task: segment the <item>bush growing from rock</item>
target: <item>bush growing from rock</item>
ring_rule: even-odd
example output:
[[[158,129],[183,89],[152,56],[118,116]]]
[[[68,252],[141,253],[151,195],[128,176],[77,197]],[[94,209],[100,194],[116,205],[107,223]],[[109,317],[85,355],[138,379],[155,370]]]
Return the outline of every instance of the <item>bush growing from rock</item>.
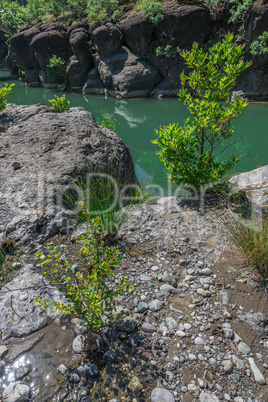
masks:
[[[238,163],[239,158],[232,155],[229,161],[220,161],[218,157],[230,144],[217,153],[214,152],[221,145],[222,141],[229,139],[234,131],[231,121],[241,113],[247,104],[239,95],[229,96],[239,74],[252,64],[242,59],[244,45],[234,46],[233,34],[228,33],[222,42],[215,44],[206,52],[195,42],[191,51],[180,52],[187,65],[192,71],[187,75],[183,72],[180,77],[183,86],[179,93],[179,99],[186,105],[192,116],[184,122],[184,126],[174,123],[156,130],[157,139],[152,142],[156,144],[162,149],[156,153],[170,173],[169,178],[178,185],[199,190],[203,186],[218,181],[231,169]]]
[[[9,85],[6,83],[5,82],[3,86],[0,85],[0,111],[5,109],[6,108],[7,100],[6,98],[8,94],[10,94],[12,90],[12,87],[16,84],[11,84]]]
[[[119,283],[113,288],[109,285],[108,281],[115,275],[114,271],[122,257],[119,253],[119,249],[115,246],[112,250],[104,244],[105,233],[102,229],[99,218],[91,219],[84,236],[80,236],[79,242],[81,246],[80,253],[81,260],[83,267],[83,272],[78,271],[58,250],[57,247],[48,247],[49,254],[47,256],[42,252],[36,253],[41,261],[40,265],[44,270],[42,275],[49,276],[50,280],[58,286],[59,291],[63,293],[66,298],[67,302],[49,302],[38,297],[34,299],[37,305],[41,305],[45,308],[52,307],[53,311],[59,311],[64,315],[68,314],[74,317],[80,317],[84,319],[84,324],[91,330],[99,330],[103,325],[102,316],[114,308],[117,296],[122,295],[130,290],[130,285],[124,276],[119,279]]]
[[[48,101],[52,104],[51,109],[59,113],[62,113],[69,110],[70,108],[70,101],[66,100],[65,95],[61,96],[63,97],[59,97],[56,95],[53,97],[56,98]]]

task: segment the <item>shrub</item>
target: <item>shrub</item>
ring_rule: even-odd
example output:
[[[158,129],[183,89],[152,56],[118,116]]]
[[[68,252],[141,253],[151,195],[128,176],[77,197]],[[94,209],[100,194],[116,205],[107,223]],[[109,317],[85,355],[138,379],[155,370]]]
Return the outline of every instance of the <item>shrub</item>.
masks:
[[[49,253],[47,257],[43,252],[36,253],[41,261],[40,266],[44,270],[43,274],[47,275],[51,278],[51,282],[57,284],[59,291],[63,293],[68,302],[48,302],[37,297],[33,300],[39,305],[41,304],[44,308],[53,307],[53,311],[59,311],[64,315],[68,314],[74,317],[80,317],[84,319],[84,324],[91,330],[99,330],[103,325],[102,316],[111,310],[115,305],[115,301],[118,295],[122,295],[130,290],[130,285],[124,276],[119,279],[119,283],[113,289],[108,282],[115,275],[114,271],[117,267],[121,257],[117,246],[112,249],[104,245],[104,235],[98,217],[90,222],[90,224],[84,236],[81,236],[79,241],[81,245],[80,254],[85,272],[77,272],[70,262],[58,251],[57,247],[48,247]]]
[[[97,124],[109,129],[115,132],[117,132],[118,126],[119,128],[120,123],[118,123],[117,119],[112,117],[110,114],[106,113],[105,113],[101,110],[100,109],[101,119],[97,119]]]
[[[159,22],[164,18],[164,16],[162,12],[163,6],[159,1],[155,0],[141,0],[139,3],[139,7],[141,10],[147,17],[150,22],[155,25]]]
[[[87,7],[87,15],[88,21],[92,26],[101,25],[103,24],[108,17],[113,17],[117,10],[117,8],[119,4],[119,0],[88,0]]]
[[[7,101],[6,97],[11,93],[12,89],[12,87],[16,84],[11,84],[9,85],[6,83],[5,82],[3,86],[0,85],[0,111],[5,109],[6,107]]]
[[[244,46],[233,46],[233,35],[229,33],[222,42],[215,44],[206,52],[195,43],[194,43],[191,51],[180,52],[187,65],[192,71],[187,75],[183,72],[181,76],[182,88],[179,93],[179,98],[187,107],[193,117],[185,121],[183,126],[174,123],[156,130],[157,139],[152,142],[161,147],[157,154],[170,174],[169,178],[177,184],[188,188],[195,187],[198,191],[203,186],[212,182],[216,182],[238,163],[239,157],[231,156],[231,161],[219,161],[218,156],[223,150],[215,154],[215,151],[222,141],[230,138],[234,130],[231,125],[232,120],[242,112],[247,103],[236,94],[231,100],[230,92],[234,86],[238,75],[252,63],[242,61],[242,57]],[[189,87],[191,91],[184,87]]]
[[[242,252],[246,258],[248,264],[254,269],[256,269],[263,279],[268,278],[268,221],[267,216],[264,221],[258,223],[256,218],[253,222],[244,220],[237,218],[231,215],[223,220],[227,230],[227,234],[229,238]]]
[[[53,55],[51,59],[49,61],[49,65],[48,63],[46,73],[49,77],[50,76],[53,74],[57,75],[62,78],[64,79],[66,75],[66,62],[60,57],[55,56],[57,55]]]
[[[63,97],[59,97],[56,95],[53,97],[56,99],[49,100],[52,106],[50,108],[59,113],[62,113],[69,110],[70,108],[70,101],[66,100],[65,95],[61,96]]]
[[[250,48],[251,54],[254,56],[264,54],[268,52],[268,48],[267,44],[268,40],[268,32],[266,31],[264,31],[257,39],[257,40],[251,43]]]

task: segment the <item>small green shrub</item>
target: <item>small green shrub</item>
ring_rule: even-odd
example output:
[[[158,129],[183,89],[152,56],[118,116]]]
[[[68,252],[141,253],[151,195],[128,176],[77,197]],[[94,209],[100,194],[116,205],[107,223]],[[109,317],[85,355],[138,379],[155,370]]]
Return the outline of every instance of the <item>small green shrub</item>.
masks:
[[[156,54],[156,56],[161,56],[165,58],[176,58],[178,57],[181,50],[179,46],[175,47],[169,44],[168,44],[164,46],[159,46],[157,47],[155,52]]]
[[[179,93],[179,99],[187,106],[192,118],[186,119],[183,126],[174,123],[156,130],[157,139],[152,142],[162,149],[156,153],[170,173],[169,178],[177,184],[191,189],[193,187],[199,191],[202,186],[218,181],[232,168],[238,163],[239,157],[231,156],[230,161],[219,161],[218,156],[222,151],[215,153],[215,149],[225,140],[231,137],[234,130],[231,125],[232,120],[241,113],[247,104],[240,96],[236,95],[231,99],[230,94],[239,74],[251,64],[242,59],[244,46],[234,46],[234,40],[233,35],[229,33],[222,42],[216,43],[206,52],[195,42],[191,51],[182,51],[181,56],[191,70],[187,76],[183,71],[181,78],[182,88]]]
[[[100,109],[101,119],[97,119],[97,124],[109,129],[115,132],[117,132],[117,130],[120,124],[117,120],[117,119],[112,117],[110,114],[106,113],[105,113],[101,110]]]
[[[248,9],[254,2],[253,0],[230,0],[230,4],[232,4],[232,6],[230,10],[230,14],[231,16],[229,20],[229,23],[242,23],[246,12]]]
[[[0,85],[0,111],[5,109],[6,107],[7,101],[6,97],[11,93],[12,89],[12,87],[16,84],[10,84],[10,85],[6,83],[5,82],[3,86]]]
[[[46,74],[49,76],[53,75],[54,74],[64,79],[66,75],[66,62],[60,57],[55,56],[57,55],[53,55],[49,62],[49,63],[47,66]]]
[[[156,0],[141,0],[138,4],[138,5],[140,9],[147,17],[150,22],[155,25],[159,23],[164,17],[163,13],[162,12],[163,8],[163,4]]]
[[[86,11],[87,9],[87,18],[89,23],[93,26],[102,25],[108,17],[112,18],[117,15],[117,8],[119,4],[119,0],[88,0],[87,6]]]
[[[51,282],[58,285],[58,290],[63,293],[67,300],[67,303],[61,302],[48,302],[37,297],[33,299],[37,305],[41,304],[44,308],[53,307],[53,311],[59,311],[64,315],[68,314],[74,317],[80,317],[84,320],[84,324],[91,330],[99,330],[103,325],[102,316],[111,310],[115,306],[115,302],[118,295],[122,295],[130,290],[130,285],[123,275],[119,280],[119,284],[113,287],[109,284],[109,280],[115,275],[114,271],[117,267],[119,262],[122,258],[117,247],[111,249],[104,245],[104,241],[105,233],[103,232],[98,218],[96,218],[90,222],[84,236],[81,236],[79,241],[81,245],[80,254],[81,259],[85,272],[77,272],[70,262],[58,251],[57,247],[48,247],[49,254],[47,256],[42,252],[37,253],[37,257],[41,260],[40,267],[44,269],[43,274],[50,277]]]
[[[66,100],[65,95],[61,96],[63,97],[59,97],[56,95],[53,97],[56,99],[53,99],[49,100],[52,106],[50,108],[59,113],[62,113],[68,111],[70,108],[70,101]]]
[[[258,223],[256,219],[252,221],[247,221],[230,215],[229,217],[225,217],[224,222],[229,239],[240,249],[246,258],[248,265],[254,269],[256,269],[263,279],[268,278],[268,221],[267,216],[263,222]]]
[[[251,54],[255,56],[263,54],[266,54],[268,51],[268,45],[267,47],[268,41],[268,32],[266,31],[264,31],[262,35],[259,36],[257,40],[251,43],[250,48]]]

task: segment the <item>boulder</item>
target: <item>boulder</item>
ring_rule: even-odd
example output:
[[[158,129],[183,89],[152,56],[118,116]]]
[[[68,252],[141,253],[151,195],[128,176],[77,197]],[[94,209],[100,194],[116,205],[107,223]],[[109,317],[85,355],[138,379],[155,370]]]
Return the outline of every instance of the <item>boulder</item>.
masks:
[[[7,47],[5,33],[2,31],[0,31],[0,69],[2,69],[5,65],[5,59],[7,55]]]
[[[11,48],[15,55],[15,59],[18,66],[25,70],[34,68],[39,69],[39,65],[36,60],[34,52],[31,46],[31,42],[34,37],[40,34],[40,31],[38,27],[34,27],[20,32],[14,36],[10,40]]]
[[[173,36],[173,45],[182,47],[191,46],[193,42],[203,43],[207,38],[210,32],[210,15],[208,7],[202,7],[193,5],[180,5],[176,3],[166,2],[163,6],[163,12],[164,16],[163,20],[158,23],[157,30],[159,40],[163,31],[167,37]]]
[[[83,88],[87,80],[88,69],[86,65],[82,62],[78,60],[75,58],[71,58],[66,70],[68,82],[72,89],[78,91],[82,91]]]
[[[98,71],[96,67],[94,67],[88,74],[86,83],[85,84],[83,88],[83,93],[86,94],[104,94],[104,87],[100,78]]]
[[[40,242],[59,231],[66,232],[69,223],[64,217],[66,210],[61,200],[64,189],[71,186],[74,178],[81,174],[85,176],[89,171],[115,171],[121,182],[137,183],[132,160],[128,149],[119,136],[110,130],[96,125],[91,113],[82,108],[73,108],[67,113],[56,113],[43,104],[28,106],[12,105],[0,113],[1,124],[5,127],[0,134],[1,138],[0,155],[1,166],[0,187],[1,198],[0,209],[0,241],[5,241],[7,238],[19,244],[24,244],[35,240]]]
[[[111,23],[106,23],[106,25],[103,25],[95,29],[92,34],[92,39],[97,51],[100,56],[105,55],[113,54],[118,52],[121,47],[121,34],[119,30]]]
[[[39,33],[33,37],[30,44],[31,48],[35,53],[36,58],[42,70],[46,71],[50,60],[53,55],[60,57],[66,61],[68,60],[72,53],[69,43],[68,39],[67,34],[54,30]]]
[[[245,37],[250,43],[253,41],[257,40],[257,39],[263,32],[268,30],[268,5],[255,5],[251,8],[250,8],[246,14],[244,23],[245,29]]]
[[[120,29],[123,34],[124,41],[128,48],[137,53],[144,55],[148,49],[149,46],[152,41],[153,27],[148,21],[145,15],[141,12],[137,12],[134,14],[130,14],[122,21],[120,25]]]
[[[56,88],[61,84],[64,82],[64,78],[57,74],[53,74],[49,76],[43,71],[41,69],[38,73],[39,83],[40,81],[40,86],[45,88],[52,89]]]
[[[103,84],[108,91],[109,95],[113,96],[128,97],[132,97],[147,96],[154,87],[160,81],[161,77],[157,70],[140,57],[130,52],[125,51],[109,56],[103,57],[98,60],[98,71]]]
[[[39,78],[39,71],[35,69],[27,69],[25,73],[25,82],[27,86],[32,87],[38,87],[40,83]]]
[[[253,207],[257,208],[266,209],[268,206],[268,165],[262,167],[249,172],[242,173],[231,178],[230,183],[234,186],[234,190],[242,190],[253,204]]]
[[[83,28],[77,28],[71,32],[69,42],[72,50],[77,60],[79,60],[84,66],[84,70],[90,71],[89,70],[94,67],[93,59],[90,48],[88,43],[90,39],[90,37],[88,31]]]

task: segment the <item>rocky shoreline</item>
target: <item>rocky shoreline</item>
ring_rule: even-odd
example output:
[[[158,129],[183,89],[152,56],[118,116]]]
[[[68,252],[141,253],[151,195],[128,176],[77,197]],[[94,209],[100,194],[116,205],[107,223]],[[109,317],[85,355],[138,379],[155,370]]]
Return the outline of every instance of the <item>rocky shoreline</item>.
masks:
[[[189,49],[194,41],[207,47],[222,34],[229,31],[236,32],[239,26],[229,23],[231,3],[227,0],[220,0],[214,19],[210,16],[209,7],[168,2],[163,3],[163,18],[157,25],[153,25],[143,13],[137,8],[127,11],[116,26],[110,21],[94,29],[84,20],[68,23],[56,22],[35,24],[22,27],[19,33],[11,37],[7,55],[4,33],[0,31],[0,68],[8,67],[14,75],[19,75],[26,85],[63,90],[68,88],[74,91],[93,94],[103,94],[119,97],[133,97],[148,96],[161,98],[176,96],[181,86],[180,73],[186,68],[179,51]],[[252,66],[245,71],[234,90],[243,92],[246,98],[254,100],[268,100],[267,53],[252,56],[250,52],[250,44],[258,38],[260,34],[268,30],[268,6],[265,1],[250,7],[243,21],[244,36],[243,40],[246,45],[245,59],[252,60]],[[47,67],[53,54],[65,61],[65,74],[47,74]]]
[[[22,400],[43,401],[67,401],[156,402],[191,401],[196,400],[205,401],[266,402],[268,393],[267,383],[268,373],[268,342],[267,295],[252,278],[236,272],[236,268],[241,262],[241,256],[237,256],[226,239],[222,227],[223,209],[208,208],[203,212],[183,204],[174,198],[165,198],[152,205],[144,204],[134,207],[130,217],[119,232],[118,242],[123,258],[114,278],[114,284],[123,275],[136,284],[134,292],[119,298],[115,313],[123,312],[126,316],[104,331],[104,338],[97,335],[90,345],[91,354],[87,354],[83,340],[86,330],[78,320],[67,321],[42,313],[33,304],[32,295],[40,290],[25,289],[19,292],[19,298],[9,299],[13,293],[0,293],[1,307],[0,317],[2,337],[1,348],[1,387],[11,382],[2,395],[4,401],[18,401],[14,395],[20,392],[26,397]],[[34,282],[37,286],[41,278],[31,254],[26,257],[28,263],[17,277],[6,286],[10,289],[26,282],[30,289]],[[50,244],[61,245],[62,252],[67,255],[71,240],[62,236],[50,239]],[[48,336],[49,328],[53,328],[53,336],[58,346],[52,341],[41,358],[39,345]],[[40,379],[35,372],[35,363],[41,373],[42,358],[43,365],[50,364],[50,377]],[[20,337],[21,345],[14,347],[15,337]],[[67,340],[63,335],[72,328]],[[50,294],[53,299],[57,294]],[[61,344],[61,336],[65,343]]]

